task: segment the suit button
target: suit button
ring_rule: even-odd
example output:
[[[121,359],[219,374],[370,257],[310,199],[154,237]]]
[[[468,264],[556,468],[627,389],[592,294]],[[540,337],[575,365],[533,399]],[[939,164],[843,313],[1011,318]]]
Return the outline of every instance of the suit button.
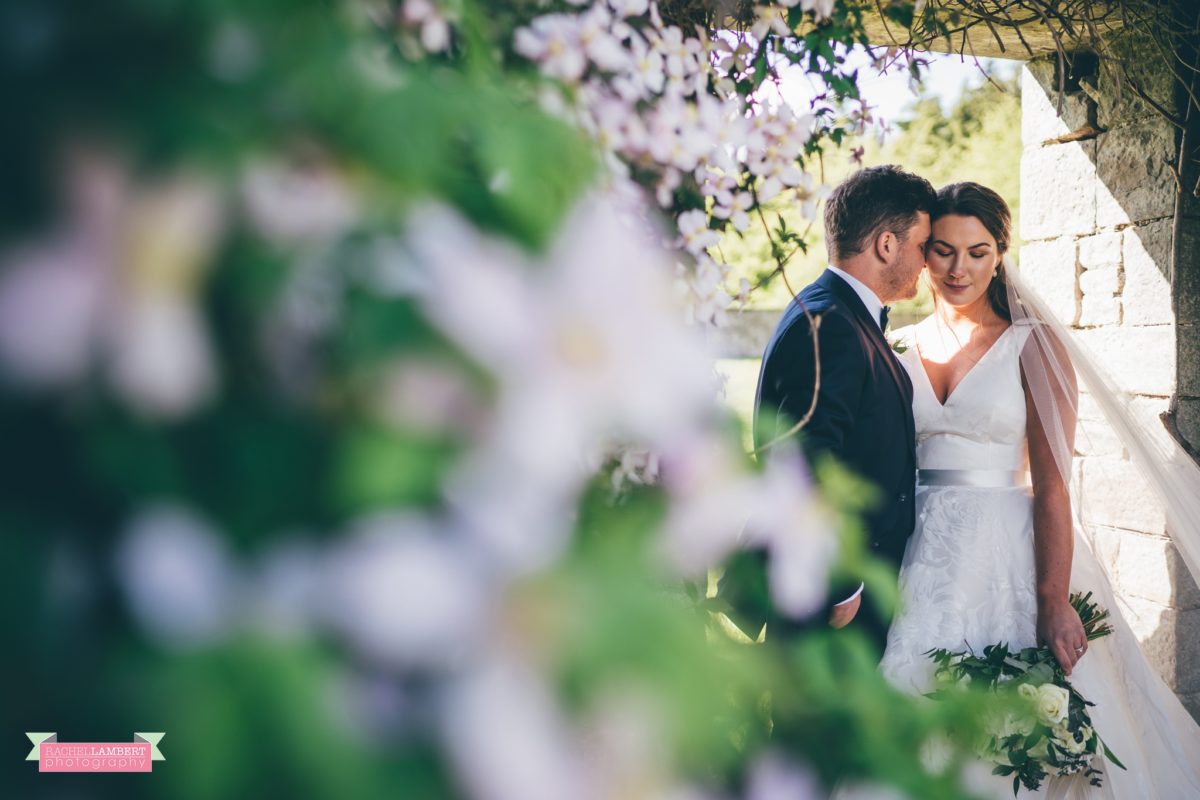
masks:
[[[880,543],[877,541],[872,541],[870,544],[871,549],[876,550],[880,549]]]
[[[898,501],[902,503],[906,502],[908,498],[908,494],[906,493],[901,493],[898,497]]]

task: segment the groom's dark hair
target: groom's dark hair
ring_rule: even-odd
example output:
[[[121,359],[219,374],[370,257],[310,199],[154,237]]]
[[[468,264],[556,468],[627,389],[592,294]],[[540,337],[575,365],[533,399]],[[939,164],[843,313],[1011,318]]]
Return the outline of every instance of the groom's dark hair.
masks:
[[[824,216],[826,241],[831,262],[861,253],[879,233],[890,229],[901,241],[916,222],[919,211],[932,214],[937,202],[937,196],[929,181],[894,165],[885,165],[860,169],[836,186],[827,200]]]

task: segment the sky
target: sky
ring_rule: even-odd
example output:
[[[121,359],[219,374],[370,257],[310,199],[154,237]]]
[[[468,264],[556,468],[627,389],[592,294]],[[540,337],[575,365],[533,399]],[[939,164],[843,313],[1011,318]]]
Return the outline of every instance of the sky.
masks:
[[[956,101],[966,87],[981,84],[985,79],[979,67],[1005,75],[1011,75],[1019,68],[1020,62],[1003,59],[978,58],[979,66],[974,58],[939,53],[921,54],[930,64],[923,72],[922,86],[926,94],[937,97],[945,111]],[[886,122],[892,122],[904,118],[904,110],[917,96],[909,84],[908,71],[902,62],[883,75],[875,71],[865,51],[856,47],[847,57],[852,67],[856,65],[860,68],[858,84],[866,101],[876,109],[876,116]],[[808,109],[808,101],[820,90],[809,75],[800,67],[792,66],[783,71],[779,92],[783,100],[798,109]]]

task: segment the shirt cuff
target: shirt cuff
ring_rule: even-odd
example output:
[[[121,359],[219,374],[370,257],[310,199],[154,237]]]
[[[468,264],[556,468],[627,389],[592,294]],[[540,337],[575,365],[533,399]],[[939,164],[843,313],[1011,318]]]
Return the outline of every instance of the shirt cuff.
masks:
[[[863,592],[865,585],[864,583],[860,583],[860,585],[856,591],[850,596],[834,605],[836,607],[844,605],[858,598]]]

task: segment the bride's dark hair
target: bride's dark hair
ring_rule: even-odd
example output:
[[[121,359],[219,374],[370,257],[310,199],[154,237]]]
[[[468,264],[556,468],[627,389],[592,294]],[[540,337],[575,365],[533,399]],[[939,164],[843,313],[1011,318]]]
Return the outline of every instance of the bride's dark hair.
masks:
[[[995,239],[1001,260],[987,290],[988,299],[994,311],[1005,320],[1011,321],[1003,255],[1008,251],[1011,239],[1011,212],[1003,198],[993,190],[974,182],[959,182],[944,186],[937,193],[937,201],[932,216],[934,220],[947,215],[969,216],[978,219]]]

